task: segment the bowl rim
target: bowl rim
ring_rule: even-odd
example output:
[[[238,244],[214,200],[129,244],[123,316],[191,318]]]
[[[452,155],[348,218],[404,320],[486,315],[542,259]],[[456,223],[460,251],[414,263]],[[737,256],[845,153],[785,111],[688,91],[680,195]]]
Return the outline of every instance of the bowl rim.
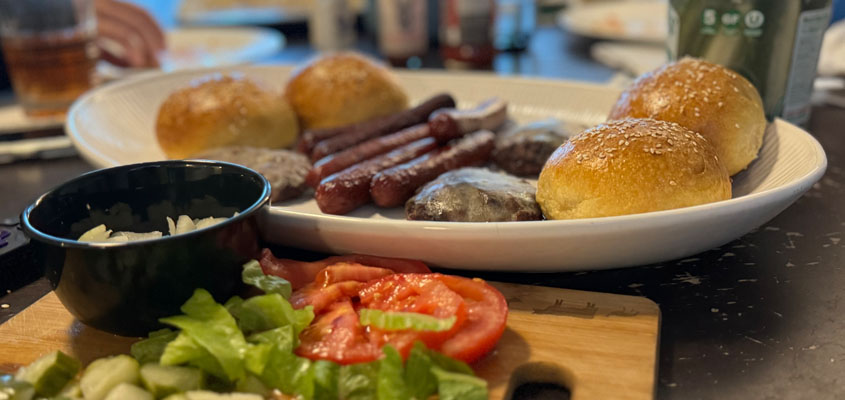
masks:
[[[56,186],[40,196],[21,213],[20,222],[24,232],[30,239],[34,239],[61,247],[88,249],[99,249],[133,247],[147,245],[158,242],[164,242],[183,239],[203,234],[210,230],[224,227],[251,217],[255,213],[270,203],[271,187],[269,182],[263,175],[252,169],[238,164],[214,160],[196,159],[185,159],[183,160],[166,160],[129,164],[89,171]],[[33,226],[30,221],[30,215],[46,198],[66,186],[97,176],[120,170],[128,170],[142,168],[168,166],[187,167],[199,165],[206,167],[220,166],[237,170],[253,175],[262,183],[262,190],[260,195],[252,204],[236,215],[228,218],[223,222],[189,232],[175,235],[168,235],[155,238],[124,242],[82,242],[48,234]]]

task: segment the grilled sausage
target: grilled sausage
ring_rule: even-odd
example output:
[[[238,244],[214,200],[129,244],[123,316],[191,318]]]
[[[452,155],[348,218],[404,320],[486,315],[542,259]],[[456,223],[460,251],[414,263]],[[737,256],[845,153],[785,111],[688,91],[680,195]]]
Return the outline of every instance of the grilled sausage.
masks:
[[[345,130],[333,134],[315,144],[311,153],[311,160],[316,161],[322,158],[374,137],[382,136],[416,124],[426,122],[431,114],[438,109],[454,107],[455,103],[453,98],[447,94],[439,94],[414,107],[407,110],[361,123],[348,126]],[[314,139],[324,134],[312,133]],[[302,142],[307,142],[304,135]]]
[[[370,194],[370,183],[374,175],[383,170],[411,160],[436,148],[438,143],[432,138],[424,138],[403,146],[392,151],[352,166],[324,179],[317,188],[315,195],[315,199],[322,212],[332,214],[345,214],[371,201]]]
[[[370,185],[370,194],[376,205],[383,207],[393,207],[401,205],[421,186],[437,177],[444,172],[462,167],[480,165],[488,160],[495,145],[495,134],[488,131],[478,131],[459,140],[453,145],[434,154],[427,154],[413,160],[379,172],[373,178]]]
[[[347,149],[325,157],[316,162],[306,176],[306,184],[316,188],[324,178],[360,162],[389,151],[411,142],[427,137],[430,132],[428,124],[418,124],[391,134],[371,139]]]

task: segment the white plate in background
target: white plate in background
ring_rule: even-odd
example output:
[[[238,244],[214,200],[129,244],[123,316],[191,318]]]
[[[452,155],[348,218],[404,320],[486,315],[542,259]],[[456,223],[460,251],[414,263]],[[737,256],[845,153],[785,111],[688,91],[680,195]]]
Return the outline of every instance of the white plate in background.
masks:
[[[224,67],[260,61],[279,53],[285,45],[285,37],[279,32],[270,28],[247,27],[221,27],[219,28],[180,28],[169,30],[165,34],[167,49],[160,59],[161,70],[168,72],[207,67]],[[146,68],[120,68],[104,62],[98,64],[98,73],[104,80],[112,80],[122,78],[153,70]],[[119,49],[114,50],[119,53]]]
[[[769,127],[758,160],[733,179],[734,199],[681,209],[625,216],[577,220],[492,223],[465,223],[405,221],[401,209],[382,210],[369,205],[346,216],[322,214],[312,199],[303,199],[275,205],[266,209],[261,219],[263,236],[268,241],[289,246],[336,253],[362,253],[419,259],[437,266],[482,270],[527,271],[566,271],[633,266],[681,258],[724,244],[767,222],[796,200],[822,176],[827,164],[825,153],[817,141],[805,131],[780,119]],[[114,83],[90,93],[74,105],[69,114],[67,130],[79,152],[94,165],[102,167],[164,159],[154,136],[153,126],[158,107],[171,91],[211,72],[211,70],[153,74]],[[396,72],[400,83],[416,101],[438,92],[450,92],[463,107],[494,96],[509,100],[511,117],[522,122],[552,117],[587,124],[602,122],[619,93],[618,89],[572,82],[503,77],[483,73],[411,72]],[[293,68],[282,66],[250,66],[236,69],[249,77],[260,80],[274,88],[281,89]]]
[[[664,44],[668,35],[668,6],[666,1],[633,1],[615,0],[603,2],[592,2],[574,5],[560,12],[557,18],[558,24],[563,28],[574,34],[590,38],[655,43]]]
[[[233,26],[256,25],[274,25],[284,23],[296,23],[308,21],[312,4],[315,0],[182,0],[178,14],[178,19],[182,25],[197,26]],[[352,12],[361,13],[366,6],[365,0],[347,0]]]

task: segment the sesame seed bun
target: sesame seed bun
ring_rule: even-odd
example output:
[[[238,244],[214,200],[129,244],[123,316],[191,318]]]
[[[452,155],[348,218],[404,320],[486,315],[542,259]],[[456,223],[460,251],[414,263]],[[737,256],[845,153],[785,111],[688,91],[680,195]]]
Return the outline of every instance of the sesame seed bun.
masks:
[[[700,135],[674,123],[649,119],[625,119],[605,123],[580,133],[558,148],[547,161],[539,177],[536,198],[547,219],[569,219],[614,216],[678,208],[729,199],[731,195],[730,177],[711,144]]]
[[[366,57],[354,53],[342,52],[317,57],[295,73],[286,86],[285,95],[299,117],[304,129],[327,128],[351,124],[401,111],[408,107],[408,97],[387,68]]]
[[[620,97],[610,113],[609,119],[636,118],[650,118],[674,122],[702,135],[712,143],[727,169],[729,174],[733,175],[745,169],[756,157],[761,146],[767,123],[760,95],[750,82],[738,74],[724,67],[694,58],[684,58],[674,63],[670,63],[638,78]]]
[[[178,159],[191,157],[205,150],[232,145],[278,148],[290,146],[299,134],[298,121],[292,109],[280,93],[270,91],[247,79],[229,76],[211,75],[169,95],[159,108],[155,128],[159,145],[169,158]]]

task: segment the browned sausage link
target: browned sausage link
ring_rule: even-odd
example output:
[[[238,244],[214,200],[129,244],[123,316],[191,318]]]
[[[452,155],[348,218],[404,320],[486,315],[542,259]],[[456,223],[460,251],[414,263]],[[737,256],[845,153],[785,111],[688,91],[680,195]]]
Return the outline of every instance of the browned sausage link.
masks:
[[[334,173],[342,170],[362,161],[387,152],[406,144],[429,136],[429,129],[428,124],[419,124],[388,135],[374,138],[337,153],[325,157],[316,162],[306,177],[306,184],[316,188],[322,179]]]
[[[394,207],[404,204],[407,199],[411,197],[418,188],[436,178],[441,174],[447,171],[468,166],[480,165],[488,160],[495,146],[495,135],[488,131],[479,131],[458,140],[455,144],[436,154],[426,155],[412,161],[381,171],[373,177],[370,188],[371,197],[375,204],[382,207]]]
[[[428,120],[432,130],[432,136],[442,143],[472,132],[480,130],[495,130],[502,126],[507,120],[507,102],[497,98],[492,98],[482,102],[472,109],[465,110],[451,109],[440,109],[433,113]]]
[[[436,148],[438,143],[432,138],[425,138],[405,145],[390,152],[370,159],[361,163],[352,166],[324,179],[316,189],[315,198],[319,207],[324,213],[335,214],[345,214],[371,201],[369,192],[371,179],[380,171],[411,160]]]
[[[412,108],[375,120],[371,120],[364,123],[351,126],[350,130],[318,142],[314,147],[311,153],[311,161],[316,161],[326,156],[337,152],[374,137],[382,136],[416,124],[426,122],[430,114],[441,108],[455,107],[454,99],[449,94],[439,94]]]
[[[360,125],[367,123],[373,122],[376,120],[387,118],[389,116],[382,116],[356,124],[346,125],[337,127],[307,130],[303,132],[298,141],[296,147],[297,151],[310,156],[313,149],[316,144],[321,141],[341,134],[351,129],[355,129]]]

